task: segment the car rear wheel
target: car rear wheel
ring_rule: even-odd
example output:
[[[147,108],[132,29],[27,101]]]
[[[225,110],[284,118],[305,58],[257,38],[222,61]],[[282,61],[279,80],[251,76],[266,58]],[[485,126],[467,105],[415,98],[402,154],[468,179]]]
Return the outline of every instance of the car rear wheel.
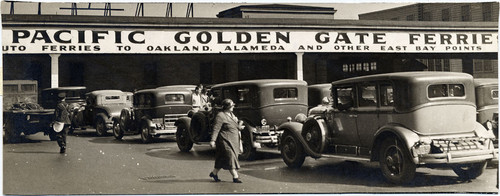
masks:
[[[292,135],[288,133],[284,133],[282,141],[281,155],[283,160],[289,168],[300,168],[304,162],[305,158],[304,150],[302,145],[297,139],[297,138]]]
[[[414,177],[416,170],[416,164],[411,160],[409,152],[404,147],[403,143],[399,139],[390,137],[386,139],[382,142],[381,147],[379,152],[380,164],[381,169],[384,176],[389,182],[396,184],[402,184],[411,181]]]
[[[141,139],[143,143],[150,143],[153,139],[151,133],[150,135],[151,127],[149,127],[147,123],[143,123],[143,125],[141,131]]]
[[[176,136],[176,140],[178,148],[183,152],[188,152],[192,149],[193,145],[193,143],[189,137],[186,126],[182,123],[177,126]]]
[[[124,134],[123,130],[120,127],[118,120],[114,120],[113,125],[113,133],[114,137],[118,140],[121,140],[123,138]]]
[[[4,129],[4,138],[7,143],[13,143],[18,142],[20,138],[20,134],[16,132],[16,131],[12,122],[11,121],[7,121],[9,122],[6,122],[3,129]]]
[[[106,133],[107,132],[106,127],[105,121],[102,117],[98,117],[96,123],[96,130],[97,136],[104,136]]]
[[[462,179],[465,180],[469,180],[474,179],[480,176],[484,171],[486,167],[486,161],[482,161],[484,162],[455,165],[452,166],[453,171]]]

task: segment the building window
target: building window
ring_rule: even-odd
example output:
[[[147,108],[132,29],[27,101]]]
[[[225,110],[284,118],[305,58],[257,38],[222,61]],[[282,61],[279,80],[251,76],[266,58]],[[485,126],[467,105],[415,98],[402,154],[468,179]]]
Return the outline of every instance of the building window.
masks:
[[[425,21],[432,21],[432,16],[431,12],[424,12],[422,18],[423,16],[422,20]]]
[[[441,11],[442,15],[442,21],[450,21],[451,17],[450,10],[449,8],[445,9],[444,9]]]
[[[348,73],[348,72],[355,73],[375,71],[377,70],[377,67],[376,62],[360,62],[358,63],[347,63],[342,65],[342,71]]]
[[[414,17],[415,19],[414,14],[410,15],[409,14],[406,18],[407,21],[414,21],[415,20]]]
[[[492,8],[490,3],[483,3],[482,6],[483,21],[492,21]]]
[[[448,59],[428,59],[427,62],[428,71],[450,71],[450,60]]]
[[[400,19],[397,17],[389,19],[393,21],[398,21]]]
[[[471,9],[470,5],[466,5],[461,7],[461,21],[471,21]]]

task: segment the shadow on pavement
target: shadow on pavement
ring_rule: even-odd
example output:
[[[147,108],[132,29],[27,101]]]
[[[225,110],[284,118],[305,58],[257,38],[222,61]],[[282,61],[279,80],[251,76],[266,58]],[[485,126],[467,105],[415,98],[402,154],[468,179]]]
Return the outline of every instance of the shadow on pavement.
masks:
[[[155,157],[160,158],[175,160],[213,160],[215,156],[215,150],[211,149],[202,149],[192,148],[194,149],[188,152],[182,152],[177,148],[164,148],[162,149],[153,149],[155,150],[149,149],[146,155],[147,155]]]
[[[109,137],[103,136],[102,137],[94,136],[96,138],[89,140],[89,142],[103,144],[144,144],[141,139],[140,137],[130,137],[124,136],[121,140],[117,140],[114,136]],[[149,143],[155,143],[174,142],[175,142],[175,138],[171,137],[167,137],[163,136],[158,138],[153,138],[152,142]]]
[[[25,154],[23,153],[30,154],[60,154],[59,152],[59,148],[60,147],[56,146],[53,151],[25,151],[6,151],[6,153],[18,153]]]
[[[338,162],[339,163],[320,165],[305,165],[297,169],[288,168],[285,164],[273,168],[253,167],[248,167],[251,165],[243,165],[240,173],[258,178],[280,182],[301,183],[330,183],[335,184],[358,185],[376,187],[388,187],[399,186],[386,182],[379,168],[372,165],[346,161]],[[408,184],[400,185],[404,187],[413,187],[434,186],[456,184],[464,183],[459,180],[457,176],[445,176],[433,175],[422,173],[417,171],[415,178]]]
[[[43,140],[37,139],[33,139],[28,137],[30,136],[19,136],[19,137],[14,139],[10,141],[3,140],[4,144],[11,144],[28,143],[39,143],[45,141],[50,141],[50,139],[46,136],[47,138]]]

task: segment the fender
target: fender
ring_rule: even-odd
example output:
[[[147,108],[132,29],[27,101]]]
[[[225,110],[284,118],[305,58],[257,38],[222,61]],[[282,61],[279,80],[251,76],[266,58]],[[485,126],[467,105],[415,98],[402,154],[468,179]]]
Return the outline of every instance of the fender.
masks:
[[[413,151],[411,149],[416,143],[420,141],[420,136],[413,131],[398,124],[387,124],[378,129],[375,134],[374,139],[372,143],[371,154],[371,160],[374,161],[378,160],[378,153],[380,145],[382,141],[388,134],[396,136],[399,140],[403,142],[408,150],[411,156]],[[418,157],[412,156],[412,159],[415,164],[419,163]]]
[[[253,145],[254,143],[254,130],[256,130],[256,128],[249,123],[247,122],[249,121],[243,120],[242,120],[245,127],[242,131],[241,129],[242,134],[245,134],[242,132],[247,131],[248,131],[250,136],[250,142],[254,148],[255,147],[257,146]]]
[[[94,124],[96,124],[98,118],[103,118],[103,119],[105,122],[106,123],[110,121],[109,117],[107,116],[103,113],[99,113],[101,112],[97,113],[96,118],[95,116]]]
[[[186,128],[188,135],[191,141],[194,143],[194,139],[192,137],[191,131],[190,127],[191,119],[190,117],[180,117],[174,124],[175,126],[179,126],[180,124],[184,124]]]
[[[475,133],[478,137],[490,139],[495,139],[495,134],[494,136],[493,130],[490,130],[486,129],[486,127],[478,122],[476,122],[475,125],[475,130],[474,128]]]
[[[142,123],[146,123],[149,127],[155,127],[155,126],[152,121],[152,119],[151,121],[148,117],[144,116],[140,118],[142,119],[140,121],[142,126]]]
[[[307,154],[313,158],[320,158],[321,156],[321,154],[316,153],[311,150],[304,139],[301,134],[303,125],[302,123],[294,122],[288,122],[281,124],[278,128],[278,130],[284,130],[284,132],[286,132],[294,136],[295,136],[302,145],[306,154]],[[279,148],[281,149],[281,141],[280,144]]]

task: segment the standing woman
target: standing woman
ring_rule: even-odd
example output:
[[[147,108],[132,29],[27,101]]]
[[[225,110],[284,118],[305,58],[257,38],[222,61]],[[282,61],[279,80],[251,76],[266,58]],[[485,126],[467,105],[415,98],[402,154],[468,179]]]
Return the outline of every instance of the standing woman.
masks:
[[[230,99],[226,99],[222,101],[223,111],[218,113],[215,120],[212,137],[211,135],[210,145],[212,148],[216,147],[215,163],[215,167],[209,176],[213,178],[217,182],[221,181],[220,180],[217,175],[221,168],[229,171],[233,177],[233,183],[243,183],[239,179],[238,174],[236,170],[240,168],[238,160],[238,155],[240,152],[240,146],[239,131],[243,129],[242,121],[239,122],[237,117],[232,112],[235,106],[234,102]]]

